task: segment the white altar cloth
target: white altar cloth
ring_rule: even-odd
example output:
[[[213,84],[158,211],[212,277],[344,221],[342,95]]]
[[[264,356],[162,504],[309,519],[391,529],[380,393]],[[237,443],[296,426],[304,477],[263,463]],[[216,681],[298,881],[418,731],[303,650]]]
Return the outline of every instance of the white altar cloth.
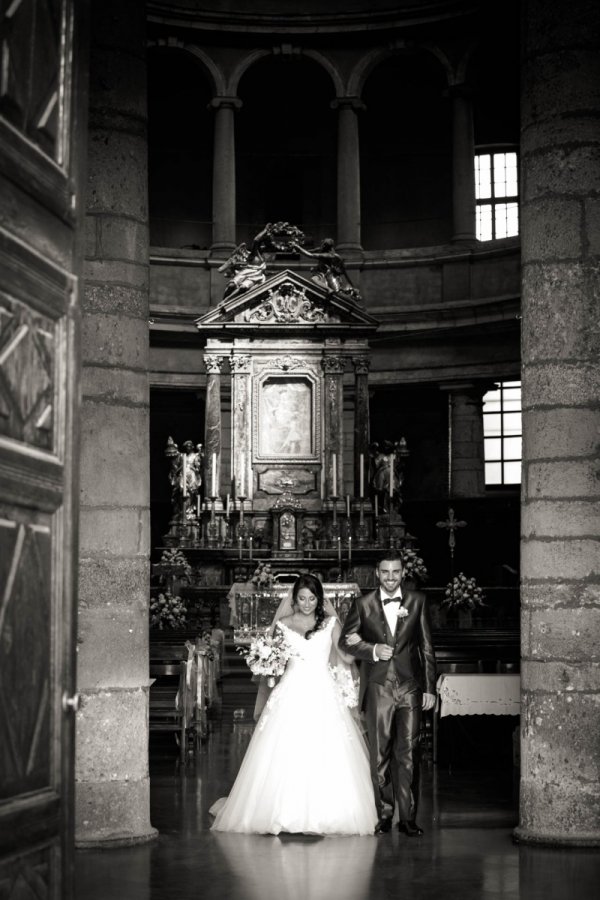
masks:
[[[437,682],[439,701],[439,717],[454,715],[520,715],[520,674],[485,674],[475,673],[463,674],[446,673],[440,675]]]

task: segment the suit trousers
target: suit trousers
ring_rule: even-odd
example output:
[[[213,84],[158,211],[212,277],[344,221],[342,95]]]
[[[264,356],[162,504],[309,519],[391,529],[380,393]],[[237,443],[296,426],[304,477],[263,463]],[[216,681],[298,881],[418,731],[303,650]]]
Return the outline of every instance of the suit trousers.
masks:
[[[367,684],[364,705],[366,724],[369,741],[370,765],[376,804],[379,817],[393,816],[395,798],[401,820],[411,820],[415,818],[418,805],[420,764],[420,739],[422,704],[422,690],[415,683],[403,684],[393,676],[389,676],[384,684],[371,683]]]

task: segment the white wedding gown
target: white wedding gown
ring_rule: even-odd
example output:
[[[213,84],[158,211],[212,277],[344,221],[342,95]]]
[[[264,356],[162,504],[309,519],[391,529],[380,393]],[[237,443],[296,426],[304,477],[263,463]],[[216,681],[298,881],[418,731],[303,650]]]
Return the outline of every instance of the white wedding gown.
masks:
[[[281,622],[276,625],[283,631],[292,648],[292,655],[280,682],[273,691],[258,722],[231,792],[224,801],[218,801],[211,810],[217,814],[211,829],[222,831],[267,834],[292,833],[352,835],[372,835],[377,819],[366,745],[358,727],[346,705],[340,700],[328,667],[335,618],[331,617],[308,641]]]

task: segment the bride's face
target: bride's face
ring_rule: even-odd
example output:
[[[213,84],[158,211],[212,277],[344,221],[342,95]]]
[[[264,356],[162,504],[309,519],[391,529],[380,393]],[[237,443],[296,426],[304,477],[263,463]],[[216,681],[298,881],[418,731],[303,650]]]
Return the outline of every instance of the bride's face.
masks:
[[[307,588],[302,588],[298,593],[296,600],[297,609],[303,614],[308,616],[312,614],[316,608],[319,599]]]

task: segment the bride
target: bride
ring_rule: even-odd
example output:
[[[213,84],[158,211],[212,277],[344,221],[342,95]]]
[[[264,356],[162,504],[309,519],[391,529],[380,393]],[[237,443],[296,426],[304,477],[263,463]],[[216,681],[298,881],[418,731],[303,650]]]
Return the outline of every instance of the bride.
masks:
[[[276,620],[274,627],[282,632],[293,651],[281,681],[272,692],[261,715],[230,794],[210,809],[216,816],[212,830],[267,834],[296,833],[351,835],[373,835],[377,819],[367,749],[359,728],[339,693],[329,667],[331,649],[347,664],[352,659],[337,648],[341,627],[330,603],[326,610],[322,582],[310,575],[301,575],[293,585],[291,601],[283,611],[291,613]]]

